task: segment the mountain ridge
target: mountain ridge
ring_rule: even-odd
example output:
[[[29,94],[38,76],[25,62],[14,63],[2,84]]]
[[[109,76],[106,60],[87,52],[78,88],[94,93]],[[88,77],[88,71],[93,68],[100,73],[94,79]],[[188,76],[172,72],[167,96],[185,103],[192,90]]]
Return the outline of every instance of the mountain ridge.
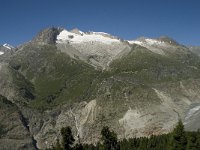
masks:
[[[0,55],[0,94],[13,103],[20,111],[26,121],[24,128],[29,127],[29,130],[23,131],[33,141],[26,141],[24,145],[36,149],[32,143],[36,142],[36,148],[45,149],[51,146],[56,140],[60,138],[59,131],[63,126],[71,126],[76,139],[86,143],[96,143],[100,138],[100,130],[104,125],[108,126],[117,133],[119,139],[126,138],[156,135],[170,132],[179,119],[182,119],[187,130],[195,130],[200,127],[198,123],[200,98],[200,57],[188,48],[180,44],[171,42],[167,37],[167,42],[156,39],[143,38],[143,41],[136,40],[132,43],[118,38],[113,38],[104,33],[98,32],[83,33],[78,28],[63,35],[65,40],[57,43],[57,38],[61,32],[66,30],[59,28],[50,28],[40,31],[32,40],[19,46],[11,53]],[[11,138],[6,133],[0,140],[0,143],[5,140]],[[71,35],[76,36],[78,42],[73,42]],[[3,121],[4,116],[0,116],[0,121],[5,124],[8,123]],[[24,124],[18,123],[17,127],[21,128]],[[15,145],[17,140],[13,139],[11,144]],[[22,145],[19,143],[16,149],[20,149]],[[11,133],[15,132],[9,128],[6,128]],[[14,118],[18,122],[18,116]],[[101,39],[110,41],[106,41],[101,42]],[[12,112],[9,108],[7,113]],[[137,41],[142,43],[133,43]],[[17,132],[16,136],[21,134]]]

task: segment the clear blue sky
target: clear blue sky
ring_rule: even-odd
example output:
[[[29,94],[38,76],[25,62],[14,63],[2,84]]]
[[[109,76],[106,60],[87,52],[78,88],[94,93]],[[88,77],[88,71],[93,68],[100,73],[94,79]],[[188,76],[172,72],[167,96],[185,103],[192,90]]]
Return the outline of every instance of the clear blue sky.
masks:
[[[190,45],[200,45],[200,0],[0,0],[0,44],[7,43],[14,45],[22,44],[24,42],[28,41],[34,37],[38,31],[47,27],[56,26],[63,27],[67,29],[71,29],[76,27],[83,31],[100,31],[107,32],[125,39],[135,39],[141,36],[152,37],[150,38],[158,37],[162,35],[166,35],[171,37],[183,44]]]

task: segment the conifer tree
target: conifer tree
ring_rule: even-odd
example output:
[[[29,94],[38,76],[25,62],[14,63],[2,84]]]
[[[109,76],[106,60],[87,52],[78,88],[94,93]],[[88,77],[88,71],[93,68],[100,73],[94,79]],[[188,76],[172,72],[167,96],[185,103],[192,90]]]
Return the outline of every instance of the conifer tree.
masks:
[[[174,150],[186,150],[187,140],[184,129],[184,126],[181,120],[180,119],[172,134],[171,149]]]
[[[1,138],[4,134],[5,133],[4,128],[4,127],[0,122],[0,140]]]
[[[66,127],[61,129],[62,141],[62,145],[65,150],[71,150],[72,148],[72,146],[75,140],[72,134],[71,127],[67,126],[69,127]]]
[[[200,148],[200,130],[198,130],[196,136],[196,148],[199,150]]]
[[[113,133],[115,132],[109,130],[109,127],[106,126],[105,128],[104,126],[101,132],[103,142],[105,150],[118,150],[119,148],[118,142],[117,141],[117,137],[116,133]]]
[[[196,135],[193,131],[192,133],[188,135],[187,146],[187,150],[197,150],[196,145],[197,145],[196,140]]]
[[[73,150],[84,150],[84,148],[82,144],[76,144],[73,148]]]

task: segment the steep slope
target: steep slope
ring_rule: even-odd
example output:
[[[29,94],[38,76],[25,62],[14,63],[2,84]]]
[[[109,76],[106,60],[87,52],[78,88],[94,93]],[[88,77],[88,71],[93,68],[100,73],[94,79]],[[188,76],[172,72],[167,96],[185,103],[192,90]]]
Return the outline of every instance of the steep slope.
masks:
[[[6,55],[4,54],[10,54],[14,52],[15,48],[12,46],[8,44],[2,44],[4,45],[0,45],[0,55],[4,55],[2,54]]]
[[[155,134],[167,133],[172,129],[180,118],[184,120],[187,128],[188,121],[193,119],[190,114],[193,109],[192,105],[199,103],[200,92],[199,91],[200,85],[198,64],[195,69],[182,61],[171,59],[171,58],[154,53],[143,47],[135,45],[131,51],[131,52],[112,62],[109,71],[105,71],[98,76],[98,82],[96,82],[96,91],[94,97],[91,97],[89,101],[83,101],[73,104],[69,107],[67,104],[53,109],[52,111],[47,111],[40,115],[41,120],[36,122],[43,122],[42,128],[37,132],[35,134],[39,147],[48,147],[55,139],[59,137],[58,133],[60,128],[65,124],[72,126],[76,137],[80,137],[81,141],[89,143],[93,142],[97,142],[100,137],[100,131],[103,126],[108,125],[117,132],[119,138],[125,138],[137,136],[148,136]],[[200,126],[195,122],[194,124],[196,128]],[[35,122],[34,119],[30,122]],[[35,117],[28,117],[31,118],[37,118]]]
[[[184,121],[185,125],[188,130],[194,130],[200,127],[196,120],[199,120],[200,86],[200,60],[199,56],[192,52],[186,47],[167,37],[161,37],[157,39],[144,38],[133,41],[124,41],[117,38],[106,33],[98,32],[82,32],[77,29],[70,31],[59,28],[49,28],[42,31],[32,40],[18,47],[16,51],[11,55],[1,60],[0,71],[0,93],[16,104],[23,117],[26,118],[26,126],[29,127],[28,132],[37,142],[36,144],[38,148],[43,149],[50,147],[60,136],[59,131],[63,126],[71,126],[76,139],[79,137],[82,142],[93,143],[97,142],[100,138],[100,131],[103,126],[107,125],[117,132],[119,138],[127,138],[137,136],[147,136],[169,132],[180,118]]]
[[[145,48],[135,45],[131,52],[120,59],[116,60],[111,63],[112,75],[102,83],[97,97],[99,98],[98,102],[100,103],[105,120],[109,120],[111,122],[112,126],[118,122],[119,124],[114,126],[116,131],[119,133],[119,137],[146,136],[153,134],[157,134],[167,132],[171,130],[179,118],[188,120],[187,116],[190,109],[190,104],[199,103],[199,69],[197,69],[198,65],[194,68],[189,66],[181,61],[178,61],[164,56],[160,56],[160,54],[154,53]],[[112,116],[107,116],[104,114],[109,114]],[[198,123],[194,124],[199,127]],[[108,125],[108,122],[104,123]]]
[[[167,55],[179,53],[181,52],[184,53],[188,51],[187,48],[182,45],[178,44],[177,42],[172,39],[168,37],[163,36],[161,37],[156,39],[152,39],[143,37],[136,40],[131,41],[127,41],[131,44],[135,44],[145,47],[151,51],[158,54],[163,55]]]
[[[128,43],[122,41],[116,37],[110,35],[106,33],[100,32],[87,32],[85,33],[77,29],[71,31],[64,30],[58,35],[57,40],[57,44],[58,48],[62,50],[64,52],[75,58],[78,58],[96,67],[99,67],[105,69],[108,67],[110,62],[114,59],[115,59],[118,54],[123,51],[129,51],[130,49],[130,45],[129,47]],[[69,51],[69,46],[74,49]]]
[[[14,50],[14,47],[6,43],[0,46],[0,51],[1,53],[0,52],[1,55],[12,50],[13,48]]]
[[[136,74],[135,76],[142,79],[140,80],[146,83],[147,82],[158,82],[164,80],[170,81],[177,80],[178,78],[182,79],[190,77],[188,76],[194,77],[198,77],[199,70],[200,64],[199,57],[195,55],[188,50],[183,53],[180,50],[178,55],[174,54],[173,56],[171,55],[161,55],[157,53],[155,53],[146,48],[142,46],[137,45],[133,45],[132,51],[126,55],[114,61],[110,64],[110,68],[115,70],[118,72],[127,72],[127,73],[131,72]]]
[[[29,44],[24,47],[16,52],[11,59],[10,64],[11,67],[17,69],[17,71],[24,75],[26,79],[28,79],[34,85],[35,89],[36,96],[31,106],[40,107],[47,107],[54,106],[59,104],[69,102],[67,103],[79,101],[79,99],[87,99],[91,93],[90,89],[92,85],[92,81],[99,72],[95,70],[90,66],[78,60],[71,58],[65,54],[61,53],[54,45],[47,45]]]
[[[189,46],[189,48],[191,51],[199,56],[200,56],[200,47],[198,46]]]
[[[34,43],[37,44],[45,45],[46,44],[55,44],[57,37],[63,29],[59,28],[51,27],[53,28],[48,28],[43,30],[38,33],[36,37],[33,38],[30,42],[34,44]]]
[[[28,128],[26,125],[25,119],[16,105],[7,100],[6,98],[0,95],[0,131],[1,129],[0,136],[0,150],[8,150],[13,149],[28,150],[26,149],[34,150],[36,149],[35,145],[34,140],[33,140]]]
[[[34,88],[32,84],[27,80],[26,80],[24,76],[12,68],[6,63],[0,63],[0,94],[4,96],[11,101],[18,105],[23,106],[35,98],[34,93]]]

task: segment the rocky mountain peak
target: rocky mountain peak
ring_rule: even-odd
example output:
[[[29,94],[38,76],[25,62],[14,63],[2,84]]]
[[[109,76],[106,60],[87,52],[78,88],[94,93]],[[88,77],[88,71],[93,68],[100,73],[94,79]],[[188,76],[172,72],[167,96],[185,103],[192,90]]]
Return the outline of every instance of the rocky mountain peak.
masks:
[[[15,48],[11,45],[6,43],[2,45],[4,46],[2,47],[4,47],[11,50],[12,49],[13,49]]]
[[[79,35],[83,35],[85,33],[81,31],[77,28],[75,28],[70,31],[71,32]]]
[[[136,44],[144,46],[146,45],[155,46],[163,46],[161,47],[165,46],[163,47],[170,46],[176,46],[181,45],[173,39],[169,37],[165,36],[162,36],[158,38],[152,38],[142,37],[135,39],[137,40],[127,41],[131,44]]]
[[[144,43],[145,39],[146,39],[148,38],[143,36],[138,38],[134,41],[141,41],[142,42],[143,41]]]
[[[158,38],[156,39],[162,42],[166,42],[170,44],[178,45],[178,43],[173,39],[167,36],[161,36]]]
[[[52,44],[56,43],[57,35],[59,35],[59,33],[64,29],[60,28],[50,27],[52,28],[43,29],[45,30],[40,31],[36,37],[32,40],[32,42],[37,43],[43,43]]]
[[[14,50],[14,47],[9,44],[5,43],[6,44],[0,45],[0,55],[2,55],[6,53],[8,53]]]
[[[0,97],[0,116],[1,124],[6,126],[6,132],[0,140],[0,150],[3,146],[9,149],[31,149],[27,146],[37,149],[45,149],[54,144],[55,140],[61,138],[59,132],[63,126],[71,126],[73,133],[77,133],[75,138],[79,139],[85,143],[96,143],[100,138],[100,130],[105,125],[111,127],[117,134],[120,140],[123,138],[147,136],[166,133],[172,130],[177,121],[181,118],[185,124],[187,129],[195,130],[200,128],[199,120],[200,112],[200,57],[194,53],[190,53],[190,50],[180,45],[173,45],[174,40],[167,37],[162,37],[155,39],[143,37],[136,40],[124,42],[114,38],[109,34],[102,32],[82,32],[78,29],[74,29],[70,31],[59,28],[49,28],[43,30],[32,40],[15,49],[12,55],[4,53],[0,58],[0,94],[6,98]],[[10,52],[8,44],[0,46],[0,47]],[[13,105],[7,103],[9,101],[13,102]],[[130,44],[136,44],[141,46],[134,46]],[[9,148],[10,145],[14,145],[14,147]]]

